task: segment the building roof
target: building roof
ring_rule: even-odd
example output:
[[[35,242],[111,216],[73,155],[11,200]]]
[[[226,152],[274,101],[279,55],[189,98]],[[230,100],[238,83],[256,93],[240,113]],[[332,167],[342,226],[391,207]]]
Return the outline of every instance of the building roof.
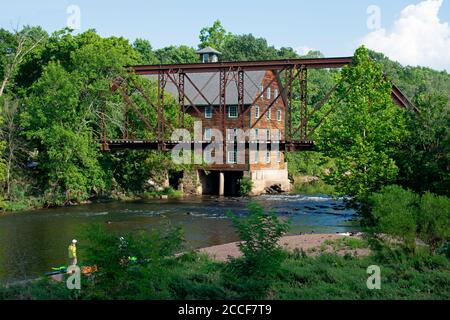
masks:
[[[219,89],[220,87],[220,72],[206,72],[204,73],[191,73],[187,74],[184,82],[185,90],[185,95],[197,106],[203,106],[211,104],[212,105],[220,105]],[[244,74],[244,104],[248,105],[252,104],[260,90],[260,87],[266,71],[246,71]],[[226,89],[226,105],[234,104],[237,106],[238,102],[237,83],[238,73],[236,72],[228,72],[228,77]],[[178,88],[168,79],[165,90],[178,98]],[[189,80],[190,79],[206,98],[208,102],[202,97]],[[157,80],[157,75],[145,75],[148,79]],[[185,104],[190,105],[189,99],[186,99]]]
[[[219,55],[222,53],[217,50],[209,46],[207,47],[206,47],[202,49],[196,51],[196,53],[200,54],[211,53],[217,54]]]

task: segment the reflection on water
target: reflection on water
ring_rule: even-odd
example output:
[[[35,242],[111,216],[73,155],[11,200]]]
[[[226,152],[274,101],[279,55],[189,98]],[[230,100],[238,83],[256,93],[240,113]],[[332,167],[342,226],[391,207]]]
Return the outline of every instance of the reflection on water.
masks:
[[[0,216],[0,280],[22,278],[40,275],[55,266],[66,264],[67,247],[71,239],[76,238],[80,240],[80,232],[85,224],[102,223],[106,228],[119,234],[124,232],[157,228],[167,219],[173,225],[183,225],[187,248],[196,248],[221,244],[238,240],[229,220],[225,215],[226,211],[230,210],[239,215],[244,215],[248,213],[247,207],[249,200],[234,198],[199,197],[176,200],[156,200],[129,202],[110,202],[64,208],[49,209],[17,213]],[[334,200],[328,197],[310,197],[299,195],[266,195],[251,199],[268,210],[272,210],[284,218],[291,219],[291,234],[303,232],[328,233],[343,232],[356,229],[349,220],[355,217],[354,211],[344,208],[342,199]]]

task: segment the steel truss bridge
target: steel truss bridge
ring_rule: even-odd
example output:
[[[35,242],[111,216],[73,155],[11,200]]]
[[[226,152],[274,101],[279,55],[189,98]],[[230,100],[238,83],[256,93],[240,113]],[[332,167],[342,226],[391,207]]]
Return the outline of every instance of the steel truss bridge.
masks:
[[[284,122],[285,126],[284,139],[278,142],[280,149],[289,151],[298,150],[311,150],[314,145],[312,138],[314,132],[334,109],[334,104],[322,113],[320,118],[312,123],[311,119],[326,103],[336,89],[336,84],[315,106],[308,106],[308,69],[323,69],[340,68],[352,63],[352,57],[338,57],[330,58],[294,59],[259,61],[202,63],[188,64],[141,65],[128,67],[130,74],[146,76],[151,75],[157,80],[158,93],[156,99],[152,99],[145,91],[132,77],[126,78],[116,78],[111,85],[111,91],[119,93],[124,103],[123,132],[121,139],[112,139],[107,136],[107,121],[105,116],[106,110],[102,109],[100,116],[101,146],[103,151],[126,149],[170,150],[180,142],[164,139],[166,133],[174,128],[166,119],[164,98],[168,81],[176,87],[178,95],[178,118],[180,126],[184,128],[184,115],[192,108],[199,119],[204,120],[204,114],[194,102],[194,97],[188,95],[184,87],[188,82],[194,89],[195,95],[203,98],[205,104],[212,105],[202,90],[191,79],[190,74],[210,72],[217,74],[219,82],[217,96],[219,100],[219,107],[214,109],[214,114],[220,118],[220,128],[224,137],[226,131],[227,103],[226,98],[227,84],[233,76],[237,87],[237,100],[238,116],[235,120],[239,127],[244,127],[244,117],[260,97],[264,95],[273,82],[277,80],[279,88],[278,94],[267,107],[263,108],[258,119],[251,119],[250,128],[254,127],[276,101],[282,99],[286,109],[284,113]],[[266,71],[271,70],[275,76],[272,80],[264,85],[261,92],[254,100],[250,107],[244,109],[244,76],[246,71]],[[129,132],[128,114],[134,112],[147,129],[155,134],[156,139],[148,140],[132,137]],[[128,93],[128,88],[134,88],[134,92],[140,94],[146,101],[157,113],[156,126],[151,124],[133,101]],[[401,91],[393,84],[392,91],[393,101],[400,106],[417,111]],[[183,141],[189,144],[201,143],[203,147],[210,143],[206,141]],[[293,94],[294,86],[299,86],[300,96],[294,99]],[[297,124],[292,120],[295,115],[298,119]],[[240,143],[250,144],[249,140]],[[294,109],[293,103],[300,107]]]

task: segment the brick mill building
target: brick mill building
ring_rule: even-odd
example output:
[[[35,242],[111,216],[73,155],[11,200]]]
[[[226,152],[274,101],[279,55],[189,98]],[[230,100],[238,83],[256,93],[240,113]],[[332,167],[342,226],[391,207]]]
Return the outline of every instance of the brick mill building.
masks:
[[[226,116],[224,120],[226,129],[226,141],[233,139],[235,130],[239,128],[251,132],[249,139],[255,141],[261,141],[258,148],[245,150],[245,159],[238,161],[237,146],[232,149],[224,148],[223,154],[224,158],[221,164],[212,163],[196,170],[193,176],[186,176],[182,179],[185,192],[200,194],[233,195],[238,194],[239,180],[243,177],[250,177],[253,183],[252,194],[259,194],[264,193],[266,189],[275,186],[282,190],[286,191],[290,190],[290,185],[284,151],[269,147],[270,142],[276,142],[284,139],[285,118],[285,104],[282,98],[279,80],[271,70],[258,70],[244,72],[243,101],[239,108],[238,93],[238,72],[229,72],[226,84]],[[220,104],[219,93],[219,74],[214,71],[189,74],[190,81],[184,84],[185,95],[191,98],[186,103],[186,113],[190,114],[196,121],[202,120],[202,140],[207,141],[214,139],[212,135],[213,129],[222,130],[222,119],[217,111]],[[218,62],[219,52],[209,47],[198,51],[202,63]],[[178,99],[178,88],[171,82],[167,82],[165,89]],[[205,152],[204,156],[206,163],[210,162],[211,155]],[[189,108],[190,104],[195,105],[197,110]],[[198,109],[203,115],[202,119],[198,115]],[[270,106],[269,110],[263,115],[264,110]],[[238,119],[240,112],[245,115]]]

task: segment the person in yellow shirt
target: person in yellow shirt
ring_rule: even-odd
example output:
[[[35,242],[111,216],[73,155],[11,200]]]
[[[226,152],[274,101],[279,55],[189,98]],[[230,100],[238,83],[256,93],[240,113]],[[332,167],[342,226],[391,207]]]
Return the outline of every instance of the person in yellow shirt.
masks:
[[[76,246],[77,240],[75,239],[73,239],[71,244],[69,245],[68,249],[69,259],[71,263],[71,265],[76,265],[77,263],[77,250]]]

